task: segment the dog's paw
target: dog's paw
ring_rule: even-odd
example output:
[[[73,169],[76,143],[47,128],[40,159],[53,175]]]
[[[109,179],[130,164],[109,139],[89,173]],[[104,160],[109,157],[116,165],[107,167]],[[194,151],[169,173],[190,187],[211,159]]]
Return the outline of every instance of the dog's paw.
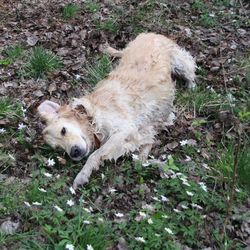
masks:
[[[76,177],[73,183],[73,189],[75,190],[80,186],[85,184],[88,183],[88,177],[85,175],[81,173],[79,173]]]

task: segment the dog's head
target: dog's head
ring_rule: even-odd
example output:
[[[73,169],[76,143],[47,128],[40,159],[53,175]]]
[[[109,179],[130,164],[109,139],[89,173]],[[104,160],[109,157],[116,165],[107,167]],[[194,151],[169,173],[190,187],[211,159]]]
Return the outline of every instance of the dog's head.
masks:
[[[89,119],[86,113],[81,114],[74,109],[69,106],[70,105],[60,106],[59,104],[49,101],[44,101],[38,108],[38,112],[42,119],[46,120],[46,127],[43,131],[43,135],[45,140],[48,144],[54,148],[59,147],[65,150],[72,159],[78,161],[85,157],[90,153],[93,148],[93,135],[91,132]]]

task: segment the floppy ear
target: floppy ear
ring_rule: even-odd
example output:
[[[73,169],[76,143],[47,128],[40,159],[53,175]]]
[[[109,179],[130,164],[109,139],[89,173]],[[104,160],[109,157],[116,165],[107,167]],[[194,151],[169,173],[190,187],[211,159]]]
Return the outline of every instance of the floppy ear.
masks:
[[[38,112],[42,119],[47,120],[48,120],[54,117],[58,112],[60,108],[60,105],[54,102],[46,100],[47,101],[45,101],[39,105],[38,109],[37,107]]]

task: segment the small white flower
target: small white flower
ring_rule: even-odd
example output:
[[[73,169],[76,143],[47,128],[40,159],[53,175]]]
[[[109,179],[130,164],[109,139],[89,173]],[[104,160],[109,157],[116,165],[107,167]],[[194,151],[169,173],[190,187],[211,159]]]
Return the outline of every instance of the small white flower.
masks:
[[[98,221],[99,221],[103,223],[104,221],[104,219],[100,217],[99,216]]]
[[[71,207],[72,206],[76,203],[71,199],[69,200],[67,200],[67,205]]]
[[[191,196],[195,195],[191,192],[189,191],[186,191],[187,195]]]
[[[145,243],[146,242],[144,238],[142,237],[135,237],[135,240],[139,242]]]
[[[66,244],[65,249],[70,250],[74,250],[74,246],[71,244]]]
[[[185,205],[181,205],[181,206],[183,209],[187,209],[189,208]]]
[[[177,209],[174,208],[173,211],[177,213],[181,213],[181,211]]]
[[[77,74],[76,76],[75,74],[75,79],[78,80],[82,77],[81,76]]]
[[[27,127],[27,126],[22,123],[21,122],[18,126],[18,130],[21,130]]]
[[[160,237],[160,234],[155,233],[156,238],[157,237]]]
[[[93,245],[87,244],[87,250],[93,250],[95,249],[91,246]]]
[[[186,155],[186,158],[183,160],[186,162],[190,162],[192,160],[191,157]]]
[[[204,182],[199,182],[200,187],[206,192],[207,192],[207,187]]]
[[[142,166],[146,167],[150,165],[150,164],[147,160],[146,162],[142,164]]]
[[[200,205],[193,203],[190,205],[194,208],[196,208],[202,210],[203,209]]]
[[[44,175],[45,176],[49,178],[53,177],[51,176],[53,175],[47,172],[45,172]]]
[[[240,191],[241,193],[240,189],[236,188],[235,187],[235,191],[239,193]]]
[[[115,193],[117,190],[113,188],[109,188],[109,192],[111,193]]]
[[[187,186],[190,187],[190,185],[187,181],[183,181],[182,184]]]
[[[27,111],[28,110],[22,107],[21,108],[21,109],[23,113],[24,116]]]
[[[50,159],[50,157],[47,161],[47,165],[50,166],[54,166],[55,164],[55,163],[54,159]]]
[[[207,216],[206,215],[202,215],[202,217],[204,220]]]
[[[88,225],[92,223],[91,222],[87,220],[84,220],[83,223]]]
[[[178,172],[177,171],[176,176],[183,176],[183,173]]]
[[[59,212],[63,212],[63,208],[62,210],[59,206],[55,205],[54,204],[54,208]]]
[[[211,17],[215,17],[215,13],[211,12],[213,13],[209,13],[210,18]]]
[[[164,228],[166,232],[167,232],[172,235],[173,235],[173,231],[169,228]]]
[[[115,216],[119,218],[125,217],[124,216],[124,214],[117,212],[119,213],[115,213]]]
[[[44,193],[48,192],[43,188],[38,188],[38,190]]]
[[[154,199],[152,200],[159,201],[158,197],[155,196],[151,198]]]
[[[105,176],[102,172],[101,177],[103,181],[105,177]]]
[[[40,206],[43,204],[39,202],[32,202],[33,205]]]
[[[165,202],[169,201],[169,199],[163,195],[161,195],[161,199],[164,203]]]
[[[69,189],[71,193],[71,194],[75,195],[76,193],[74,189],[72,188],[74,187],[70,187]]]
[[[4,128],[0,128],[0,134],[4,134],[6,131]]]
[[[170,217],[167,215],[161,215],[163,216],[161,217],[166,219]]]
[[[139,156],[135,154],[132,154],[132,158],[134,161],[138,161],[139,160]]]
[[[181,142],[180,140],[180,145],[183,146],[188,144],[188,140],[182,140]]]
[[[90,209],[86,208],[83,208],[83,210],[89,213],[91,213]]]
[[[147,214],[143,212],[140,211],[139,214],[141,217],[146,218],[147,216]]]
[[[153,224],[153,221],[150,217],[148,220],[148,224]]]
[[[31,207],[30,203],[26,201],[24,201],[24,203],[27,207]]]

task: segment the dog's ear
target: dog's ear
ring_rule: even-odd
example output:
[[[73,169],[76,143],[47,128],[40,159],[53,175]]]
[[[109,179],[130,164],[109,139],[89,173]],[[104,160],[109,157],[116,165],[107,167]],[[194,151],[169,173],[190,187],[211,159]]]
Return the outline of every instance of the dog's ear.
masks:
[[[37,109],[39,114],[41,118],[47,121],[48,120],[54,117],[58,112],[61,106],[58,104],[54,102],[46,100],[42,103],[41,103]]]

